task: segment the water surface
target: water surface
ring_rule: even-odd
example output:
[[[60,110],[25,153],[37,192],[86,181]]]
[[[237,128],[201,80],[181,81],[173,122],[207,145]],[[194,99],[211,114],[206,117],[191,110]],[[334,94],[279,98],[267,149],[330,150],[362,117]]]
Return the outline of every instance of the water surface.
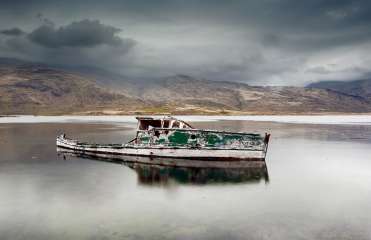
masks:
[[[134,123],[121,124],[65,123],[36,123],[0,124],[0,239],[290,239],[371,239],[371,126],[343,125],[312,125],[238,121],[194,122],[196,127],[238,131],[270,132],[272,136],[266,161],[266,168],[254,171],[218,171],[178,169],[114,163],[73,156],[58,156],[55,145],[55,136],[63,131],[72,137],[95,142],[128,142],[134,134]]]

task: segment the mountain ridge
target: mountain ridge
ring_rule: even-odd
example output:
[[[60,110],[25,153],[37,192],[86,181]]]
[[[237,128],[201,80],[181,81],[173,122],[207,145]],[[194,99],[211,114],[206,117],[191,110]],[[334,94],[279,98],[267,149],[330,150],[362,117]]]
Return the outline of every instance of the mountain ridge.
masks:
[[[307,87],[310,88],[325,89],[335,91],[341,93],[350,95],[360,97],[371,102],[371,78],[364,78],[366,79],[362,79],[350,81],[321,81],[309,84]]]
[[[371,105],[369,99],[356,95],[352,95],[331,89],[324,89],[310,86],[304,87],[283,86],[279,87],[267,86],[253,86],[243,83],[223,81],[213,81],[205,79],[199,79],[182,74],[160,78],[156,78],[138,81],[127,77],[104,70],[91,68],[74,68],[36,63],[24,62],[20,60],[0,58],[0,114],[45,114],[49,115],[72,114],[312,114],[335,113],[362,113],[371,112]]]

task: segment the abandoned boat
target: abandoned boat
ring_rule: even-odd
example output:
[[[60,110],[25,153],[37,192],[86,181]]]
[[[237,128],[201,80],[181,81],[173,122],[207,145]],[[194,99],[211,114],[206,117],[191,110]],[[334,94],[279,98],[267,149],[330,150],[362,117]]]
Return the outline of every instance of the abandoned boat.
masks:
[[[138,122],[136,134],[135,138],[127,143],[123,144],[104,144],[88,143],[70,139],[63,134],[57,137],[56,141],[57,147],[71,150],[90,155],[116,155],[139,156],[154,158],[175,158],[199,160],[213,160],[230,161],[235,160],[239,161],[244,160],[264,160],[267,152],[270,134],[260,134],[197,129],[193,128],[190,124],[172,117],[161,117],[157,118],[151,117],[137,117]]]

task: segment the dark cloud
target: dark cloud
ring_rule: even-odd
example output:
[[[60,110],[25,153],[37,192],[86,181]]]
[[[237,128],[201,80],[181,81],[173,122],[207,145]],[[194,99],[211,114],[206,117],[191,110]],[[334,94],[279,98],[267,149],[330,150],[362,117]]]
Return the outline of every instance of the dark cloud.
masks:
[[[308,1],[286,0],[266,0],[256,1],[236,0],[232,1],[218,0],[161,0],[155,1],[135,0],[88,0],[35,0],[31,1],[13,0],[1,0],[0,5],[0,29],[7,29],[11,26],[18,26],[31,34],[7,36],[0,40],[0,54],[4,54],[50,61],[54,59],[61,63],[80,62],[86,64],[94,64],[137,76],[158,76],[181,73],[219,80],[244,81],[251,83],[284,84],[302,85],[309,81],[315,81],[324,76],[333,79],[350,79],[371,71],[371,2],[367,0],[316,0]],[[101,21],[83,20],[79,19],[98,19]],[[123,35],[136,39],[123,38]],[[119,30],[124,29],[124,33]]]
[[[0,30],[0,33],[5,35],[12,36],[19,36],[24,34],[26,33],[19,28],[15,27],[15,28],[6,29],[2,30]]]
[[[121,33],[120,29],[104,24],[97,20],[82,20],[65,25],[67,26],[56,27],[52,24],[40,26],[30,32],[19,35],[14,34],[2,40],[0,37],[0,52],[1,56],[19,58],[32,61],[43,62],[67,65],[77,65],[96,66],[110,68],[118,67],[128,53],[136,44],[135,40],[128,38],[123,38],[117,34]]]
[[[117,35],[121,30],[117,28],[100,23],[98,20],[83,20],[78,22],[74,22],[68,25],[57,28],[51,25],[44,25],[39,27],[33,31],[27,37],[32,41],[43,46],[52,48],[67,47],[92,47],[104,44],[116,46],[123,44],[124,40]]]

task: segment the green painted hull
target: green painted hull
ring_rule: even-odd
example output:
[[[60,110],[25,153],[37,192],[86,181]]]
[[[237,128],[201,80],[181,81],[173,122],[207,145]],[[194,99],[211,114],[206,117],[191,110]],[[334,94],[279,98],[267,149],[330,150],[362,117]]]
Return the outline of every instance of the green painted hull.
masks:
[[[154,146],[173,147],[197,148],[214,149],[229,149],[252,150],[256,150],[265,151],[268,143],[269,135],[238,133],[193,129],[165,129],[157,128],[149,131],[140,131],[138,132],[136,141],[128,144],[134,146],[149,146],[156,147]]]

